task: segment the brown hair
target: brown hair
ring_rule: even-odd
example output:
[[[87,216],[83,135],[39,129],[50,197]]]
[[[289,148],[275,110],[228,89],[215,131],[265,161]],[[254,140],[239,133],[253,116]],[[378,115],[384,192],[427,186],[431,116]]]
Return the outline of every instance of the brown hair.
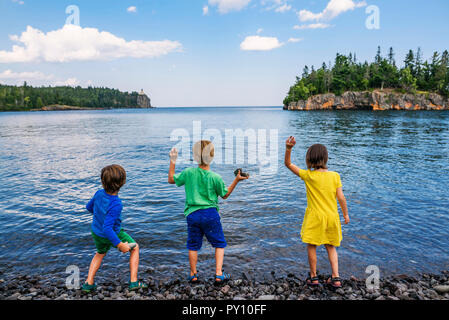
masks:
[[[211,141],[207,140],[203,140],[196,142],[193,147],[193,153],[195,161],[200,165],[208,165],[211,163],[214,156],[214,146]]]
[[[306,157],[306,162],[308,169],[327,169],[328,153],[328,152],[325,146],[321,144],[314,144],[307,150]]]
[[[114,164],[104,167],[101,172],[101,181],[104,188],[107,193],[114,193],[119,191],[122,186],[126,183],[126,172],[123,167],[119,165]]]

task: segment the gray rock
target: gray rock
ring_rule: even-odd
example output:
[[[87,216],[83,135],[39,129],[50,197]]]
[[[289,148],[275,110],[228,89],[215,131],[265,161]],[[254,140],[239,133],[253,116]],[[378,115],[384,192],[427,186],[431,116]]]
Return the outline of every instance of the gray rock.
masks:
[[[228,285],[226,285],[221,288],[221,292],[224,294],[228,294],[229,290],[230,290],[230,286]]]
[[[426,290],[425,294],[426,292],[426,294],[429,298],[434,299],[438,297],[438,293],[435,290],[429,289],[427,290]]]
[[[335,290],[335,292],[341,295],[344,295],[345,293],[343,289],[342,288],[338,288],[340,289]]]
[[[256,300],[275,300],[275,296],[273,295],[262,295]]]
[[[400,283],[396,284],[397,291],[398,290],[400,291],[400,293],[405,292],[406,292],[408,288],[407,285]]]
[[[11,295],[6,298],[5,300],[17,300],[20,295],[20,293],[15,293]]]
[[[449,285],[438,285],[432,288],[437,292],[441,294],[449,293]]]

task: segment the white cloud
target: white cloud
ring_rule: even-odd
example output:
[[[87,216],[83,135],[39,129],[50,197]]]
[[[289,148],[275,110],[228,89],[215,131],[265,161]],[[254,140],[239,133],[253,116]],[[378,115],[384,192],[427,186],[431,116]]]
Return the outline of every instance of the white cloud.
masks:
[[[41,61],[50,62],[63,62],[78,61],[101,60],[109,60],[128,57],[137,58],[151,58],[165,55],[175,51],[182,51],[182,45],[177,41],[164,40],[162,41],[147,41],[137,40],[127,41],[108,32],[99,30],[95,28],[84,28],[74,25],[65,25],[63,28],[45,33],[30,26],[19,36],[10,36],[11,40],[19,43],[13,46],[11,51],[0,51],[0,63],[29,62]]]
[[[283,44],[275,37],[263,37],[259,36],[255,35],[257,36],[250,36],[246,37],[242,43],[240,45],[241,50],[248,51],[267,51],[275,49],[281,47]]]
[[[281,6],[276,8],[275,11],[276,12],[284,13],[285,12],[289,11],[292,7],[286,3],[282,5]]]
[[[263,32],[263,30],[264,29],[260,28],[257,30],[257,34],[259,34]]]
[[[54,82],[54,86],[68,86],[75,87],[79,85],[80,83],[78,79],[76,78],[68,78],[67,80],[63,81],[58,81]]]
[[[23,5],[25,2],[21,0],[12,0],[12,2],[17,3],[20,5]]]
[[[295,43],[299,42],[303,40],[302,38],[289,38],[288,41],[290,43]]]
[[[46,80],[51,79],[55,76],[51,75],[46,75],[41,72],[36,71],[30,72],[15,72],[11,70],[8,69],[0,73],[0,79],[7,80],[22,80],[20,81],[27,80]]]
[[[329,20],[333,19],[342,13],[347,12],[345,11],[353,10],[360,7],[366,6],[366,1],[356,2],[352,0],[330,0],[325,8],[322,12],[316,13],[306,10],[299,10],[298,15],[300,21],[310,21]]]
[[[266,11],[269,11],[274,10],[275,12],[284,13],[292,9],[292,6],[288,4],[288,0],[261,0],[261,6],[263,6]]]
[[[127,8],[127,12],[134,13],[138,12],[137,11],[137,7],[135,6],[131,6]]]
[[[4,83],[15,84],[20,84],[26,81],[35,85],[40,85],[65,86],[76,86],[80,85],[80,81],[76,78],[72,77],[62,81],[54,78],[56,77],[52,74],[48,75],[43,73],[39,71],[35,71],[15,72],[9,69],[0,73],[0,81]],[[93,82],[89,80],[87,83],[89,85]],[[54,80],[50,82],[49,80]]]
[[[330,26],[329,24],[321,23],[315,23],[311,24],[301,25],[296,25],[292,28],[296,30],[311,29],[322,29],[329,28]]]
[[[239,11],[246,7],[250,2],[252,0],[209,0],[208,3],[212,6],[217,6],[220,13],[227,13],[231,11]]]
[[[203,15],[208,15],[209,11],[209,7],[206,5],[205,5],[202,10],[203,11]]]

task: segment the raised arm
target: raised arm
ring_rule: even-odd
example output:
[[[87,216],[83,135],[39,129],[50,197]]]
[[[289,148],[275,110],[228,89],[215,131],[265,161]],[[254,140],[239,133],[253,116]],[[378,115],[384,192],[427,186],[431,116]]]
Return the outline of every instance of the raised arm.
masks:
[[[170,163],[168,177],[168,183],[171,184],[175,184],[174,178],[175,172],[175,166],[178,155],[178,152],[176,148],[172,148],[169,154],[170,156]]]
[[[336,196],[337,198],[344,216],[345,224],[348,224],[350,221],[348,213],[347,203],[341,187],[340,187],[338,188],[337,189]]]
[[[241,172],[239,171],[237,176],[236,176],[234,180],[228,188],[228,192],[221,198],[226,199],[231,195],[231,194],[237,185],[241,180],[245,180],[249,178],[249,175],[245,177],[241,176],[240,174]]]
[[[293,147],[295,146],[296,142],[295,138],[292,136],[290,136],[286,141],[286,147],[284,163],[287,168],[295,174],[299,176],[299,167],[291,163],[291,152]]]

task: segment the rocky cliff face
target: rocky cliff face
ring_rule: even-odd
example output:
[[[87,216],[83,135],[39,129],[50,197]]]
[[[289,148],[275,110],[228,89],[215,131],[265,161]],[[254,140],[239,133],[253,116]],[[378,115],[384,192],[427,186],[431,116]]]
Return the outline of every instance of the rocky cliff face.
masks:
[[[382,91],[378,90],[372,92],[368,91],[356,92],[347,91],[340,96],[331,93],[312,96],[306,100],[301,100],[297,102],[293,102],[283,108],[287,110],[449,110],[449,98],[445,98],[437,94],[432,93],[414,94],[403,94],[390,91]]]
[[[151,104],[151,100],[150,99],[142,90],[139,94],[137,98],[137,103],[140,108],[152,108]]]

